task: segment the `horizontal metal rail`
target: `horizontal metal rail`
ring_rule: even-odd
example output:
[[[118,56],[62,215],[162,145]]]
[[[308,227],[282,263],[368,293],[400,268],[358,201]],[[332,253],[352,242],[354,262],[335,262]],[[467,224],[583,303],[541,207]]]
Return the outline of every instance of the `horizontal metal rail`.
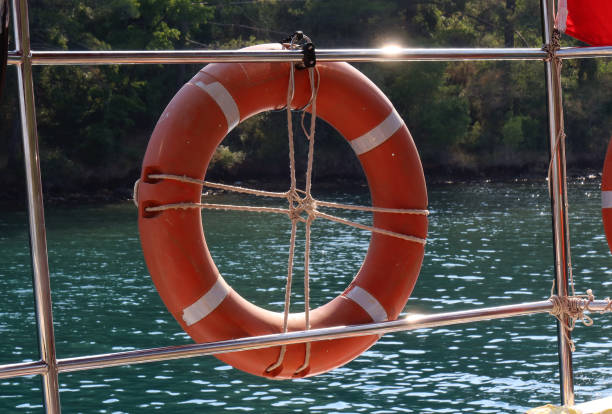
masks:
[[[604,47],[591,47],[569,48],[561,48],[557,53],[557,57],[564,59],[569,58],[593,58],[608,57],[612,57],[612,47],[608,46]]]
[[[207,343],[165,347],[62,359],[57,360],[58,372],[68,372],[166,360],[201,356],[317,341],[372,335],[465,323],[550,312],[553,307],[551,300],[542,301],[427,315],[414,314],[398,320],[385,322],[315,329],[307,331],[297,331],[284,334],[274,334]],[[43,373],[45,364],[28,362],[22,364],[0,365],[0,379]],[[594,311],[604,311],[609,305],[608,301],[599,300],[589,303],[589,310]]]
[[[0,365],[0,379],[41,374],[46,373],[48,369],[48,365],[42,361],[34,361],[30,362],[27,362],[3,365]]]
[[[33,65],[95,65],[118,64],[164,64],[226,62],[264,62],[301,61],[303,56],[300,51],[284,50],[228,50],[224,51],[208,50],[162,50],[158,51],[32,51],[30,56]],[[381,48],[377,49],[317,49],[317,61],[374,62],[397,61],[451,61],[460,60],[467,61],[490,60],[543,60],[549,55],[540,48],[516,48],[512,49],[494,48],[428,49],[392,48]],[[586,47],[582,48],[564,48],[557,52],[557,56],[565,59],[578,58],[612,57],[612,47]],[[8,54],[8,64],[19,65],[23,58],[19,52],[13,51]]]
[[[179,63],[234,62],[263,62],[302,61],[303,56],[301,51],[289,50],[228,50],[224,51],[210,50],[186,50],[170,51],[32,51],[31,56],[33,65],[87,65],[110,64],[146,64]],[[347,61],[351,62],[386,61],[406,61],[429,60],[437,61],[450,60],[493,60],[498,59],[521,60],[527,59],[540,60],[546,58],[547,53],[538,48],[494,49],[481,48],[473,49],[417,49],[384,48],[380,49],[317,49],[317,61]],[[19,64],[21,57],[17,52],[10,52],[8,58],[9,64]]]

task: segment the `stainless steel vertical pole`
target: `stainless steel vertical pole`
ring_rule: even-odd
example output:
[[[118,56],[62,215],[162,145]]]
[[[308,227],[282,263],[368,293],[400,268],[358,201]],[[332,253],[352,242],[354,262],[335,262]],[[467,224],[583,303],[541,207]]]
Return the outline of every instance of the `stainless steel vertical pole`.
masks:
[[[549,123],[549,141],[551,158],[553,159],[550,176],[551,201],[553,225],[554,254],[555,266],[555,283],[558,297],[567,296],[569,276],[571,271],[567,208],[566,189],[567,182],[566,175],[565,143],[563,138],[559,139],[559,134],[562,127],[562,92],[560,86],[560,74],[557,69],[561,62],[553,59],[545,63],[548,117]],[[569,342],[570,334],[563,324],[558,323],[558,342],[561,402],[565,405],[574,405],[572,354]],[[543,39],[545,44],[551,45],[553,41],[554,19],[554,0],[542,0],[542,17]]]
[[[47,413],[60,413],[58,376],[52,315],[52,308],[44,217],[43,198],[39,158],[38,141],[34,95],[27,0],[13,0],[13,18],[16,50],[21,53],[21,62],[17,67],[19,88],[20,110],[26,174],[30,237],[35,305],[41,360],[47,365],[47,370],[42,376],[42,382],[44,401]]]

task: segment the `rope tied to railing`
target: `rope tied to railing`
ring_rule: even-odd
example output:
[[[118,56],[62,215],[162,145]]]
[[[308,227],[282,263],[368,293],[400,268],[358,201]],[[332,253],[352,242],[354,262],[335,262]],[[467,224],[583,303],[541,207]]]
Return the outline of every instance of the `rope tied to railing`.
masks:
[[[596,300],[591,289],[587,289],[586,294],[560,297],[561,296],[553,295],[548,299],[552,302],[553,306],[549,313],[555,317],[561,325],[564,336],[568,343],[572,352],[575,352],[576,348],[574,341],[570,338],[570,334],[574,329],[578,321],[585,326],[593,326],[593,319],[584,313],[587,311],[592,313],[592,309],[588,306]],[[598,313],[612,312],[612,301],[609,297],[605,297],[607,304],[605,308]]]
[[[583,311],[588,310],[588,305],[594,298],[590,289],[587,290],[587,295],[576,295],[575,290],[571,253],[569,249],[565,252],[567,259],[567,270],[569,278],[569,284],[571,291],[570,296],[558,296],[554,294],[555,284],[554,277],[551,288],[550,299],[553,303],[553,308],[550,313],[557,318],[561,326],[561,330],[572,352],[576,349],[575,344],[570,335],[578,321],[582,322],[585,326],[590,326],[594,323],[591,318],[585,315]],[[554,162],[559,163],[558,168],[564,168],[559,161],[565,144],[566,136],[564,129],[564,117],[562,105],[558,105],[557,122],[554,126],[557,130],[551,151],[547,174],[547,184],[549,196],[553,197],[552,179]],[[554,72],[555,90],[560,94],[554,98],[562,101],[561,93],[562,89],[561,81],[562,69],[562,60],[557,53],[560,49],[561,32],[556,27],[552,33],[551,43],[543,46],[543,50],[547,52],[547,57],[543,60],[550,65],[550,70]],[[567,199],[567,186],[564,186],[562,196],[565,203],[565,215],[563,219],[567,223],[569,206]],[[565,170],[557,171],[557,176],[560,181],[565,178]],[[570,237],[569,224],[566,228],[568,241]]]
[[[552,42],[543,46],[542,49],[547,52],[547,57],[543,60],[546,62],[550,62],[552,68],[556,73],[557,90],[561,93],[561,83],[562,59],[558,57],[557,53],[560,49],[561,32],[557,29],[553,29]],[[549,195],[551,194],[551,179],[553,163],[557,156],[561,141],[565,142],[566,136],[564,129],[564,116],[562,107],[560,107],[558,130],[556,136],[554,146],[549,163],[547,176],[547,180]]]
[[[552,33],[552,40],[550,44],[546,44],[541,47],[547,53],[547,57],[543,60],[547,62],[552,61],[556,59],[561,60],[557,55],[557,53],[560,49],[561,32],[555,28]]]
[[[547,57],[543,61],[551,63],[552,69],[556,71],[557,90],[561,92],[561,81],[562,59],[558,57],[557,53],[560,49],[561,32],[557,29],[554,29],[552,35],[552,40],[550,44],[546,44],[541,48],[547,53]],[[557,133],[554,146],[554,150],[551,155],[548,170],[548,189],[550,195],[551,189],[551,182],[552,166],[558,151],[559,145],[562,140],[564,141],[566,137],[564,130],[564,126],[563,113],[561,108],[561,112],[559,115],[559,120],[560,124]]]

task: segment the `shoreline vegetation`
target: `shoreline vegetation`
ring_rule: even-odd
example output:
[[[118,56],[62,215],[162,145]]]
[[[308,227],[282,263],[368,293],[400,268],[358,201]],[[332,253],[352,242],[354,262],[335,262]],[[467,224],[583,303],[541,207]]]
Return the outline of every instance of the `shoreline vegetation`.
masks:
[[[37,50],[128,50],[235,49],[259,43],[275,43],[299,28],[310,36],[318,48],[365,48],[398,45],[405,47],[542,47],[538,2],[515,0],[459,0],[407,1],[402,0],[264,1],[119,0],[105,3],[92,0],[48,0],[30,2],[32,49]],[[387,95],[411,131],[420,154],[428,184],[447,182],[545,180],[548,163],[546,100],[542,63],[537,61],[495,62],[396,62],[355,64]],[[60,203],[88,199],[115,201],[129,198],[154,124],[174,94],[200,69],[200,65],[105,65],[99,66],[35,66],[34,75],[40,156],[46,203]],[[564,60],[563,89],[569,177],[599,176],[612,130],[612,94],[612,61],[601,59]],[[285,113],[272,111],[243,121],[218,147],[207,174],[208,179],[231,183],[251,180],[279,182],[287,175],[287,137]],[[5,188],[0,201],[19,203],[25,196],[24,173],[15,70],[8,70],[4,95],[0,100],[0,172]],[[314,179],[321,183],[362,181],[361,167],[349,147],[331,126],[318,122]],[[296,134],[298,168],[305,158],[305,139]],[[564,35],[562,46],[580,45]]]

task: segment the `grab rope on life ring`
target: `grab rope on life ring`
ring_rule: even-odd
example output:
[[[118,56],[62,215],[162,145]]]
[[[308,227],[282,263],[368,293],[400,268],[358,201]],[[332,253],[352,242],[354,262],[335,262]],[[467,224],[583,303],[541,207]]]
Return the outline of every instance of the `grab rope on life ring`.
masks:
[[[283,332],[283,315],[260,308],[244,299],[225,282],[213,262],[202,231],[202,217],[199,210],[192,208],[151,211],[154,206],[196,204],[201,202],[202,183],[209,163],[217,146],[238,123],[258,113],[285,107],[291,63],[221,63],[207,65],[179,91],[168,105],[157,124],[146,151],[137,192],[139,208],[139,227],[144,256],[153,280],[166,306],[186,332],[197,342],[207,342]],[[311,311],[309,323],[311,328],[358,324],[396,319],[408,299],[419,274],[424,252],[424,244],[388,235],[401,233],[424,241],[427,231],[427,217],[423,214],[396,214],[390,209],[412,209],[422,212],[427,206],[427,194],[421,163],[410,133],[388,99],[368,78],[346,63],[317,63],[319,74],[319,89],[316,99],[317,115],[333,126],[343,135],[359,158],[368,181],[373,206],[384,208],[373,212],[374,226],[390,233],[373,233],[367,254],[361,269],[344,292],[325,305]],[[302,369],[307,346],[299,344],[286,346],[281,365],[269,371],[279,359],[279,347],[229,353],[217,358],[239,369],[256,375],[280,379],[316,375],[340,366],[352,360],[376,342],[378,335],[319,341],[311,343],[308,369]],[[297,71],[295,75],[292,108],[302,108],[312,99],[307,71]],[[289,318],[289,331],[305,329],[304,316],[292,313]],[[184,181],[160,178],[165,175],[192,177]],[[259,48],[280,48],[280,45],[264,45]]]

